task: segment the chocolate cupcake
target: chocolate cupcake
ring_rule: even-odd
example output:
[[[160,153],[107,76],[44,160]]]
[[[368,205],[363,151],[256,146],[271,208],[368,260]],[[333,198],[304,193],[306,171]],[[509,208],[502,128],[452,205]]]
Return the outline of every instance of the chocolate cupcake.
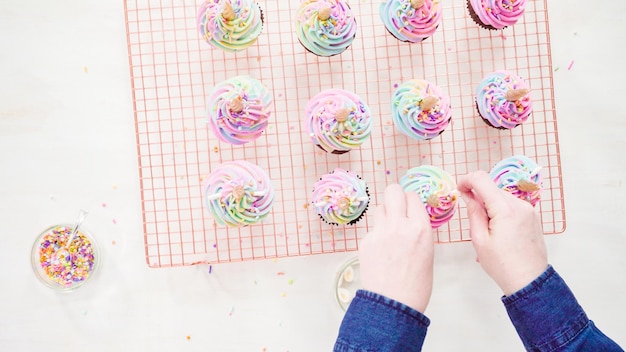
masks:
[[[474,22],[484,29],[493,30],[500,30],[513,25],[523,16],[526,6],[527,0],[467,0],[467,7],[470,16]]]
[[[529,88],[524,80],[513,73],[506,71],[496,71],[486,76],[477,87],[475,99],[477,111],[485,123],[490,126],[497,129],[512,129],[527,121],[532,113],[532,101]]]
[[[305,120],[306,128],[314,145],[329,153],[342,154],[358,147],[370,138],[372,127],[372,114],[366,103],[354,93],[339,89],[327,89],[314,96],[308,103],[305,109]]]
[[[380,4],[379,12],[381,19],[384,24],[387,31],[397,39],[404,42],[414,43],[418,43],[432,36],[435,32],[442,20],[442,10],[440,1],[426,0],[387,0]]]
[[[324,175],[314,184],[311,201],[318,216],[325,222],[332,225],[352,225],[357,223],[365,214],[368,208],[370,197],[366,182],[359,177],[356,173],[338,168],[332,172]]]

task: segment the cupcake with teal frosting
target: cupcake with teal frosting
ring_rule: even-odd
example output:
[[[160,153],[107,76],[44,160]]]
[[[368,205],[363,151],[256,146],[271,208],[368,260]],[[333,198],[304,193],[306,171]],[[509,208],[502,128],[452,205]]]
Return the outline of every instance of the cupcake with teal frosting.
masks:
[[[457,195],[456,184],[451,175],[439,167],[428,165],[423,165],[410,169],[400,180],[400,184],[405,192],[414,192],[418,194],[423,203],[430,218],[432,228],[436,229],[448,222],[455,214],[458,197]]]
[[[478,112],[486,124],[497,129],[512,129],[527,121],[532,113],[532,101],[529,88],[525,81],[522,78],[511,72],[502,70],[490,73],[482,80],[476,89],[476,94],[475,99]]]
[[[241,51],[249,47],[255,43],[261,32],[263,27],[263,14],[258,4],[253,0],[203,0],[199,8],[197,15],[197,26],[201,36],[210,46],[229,52],[236,52]]]
[[[337,154],[342,154],[360,146],[370,137],[372,126],[372,114],[366,103],[357,95],[349,91],[338,89],[328,89],[319,93],[310,100],[305,109],[305,124],[313,144],[327,152]]]
[[[339,168],[336,168],[333,172],[323,175],[314,185],[311,197],[311,202],[316,212],[324,222],[334,225],[352,225],[356,223],[360,220],[367,210],[370,198],[366,182],[359,177],[356,173]]]
[[[297,11],[296,18],[296,30],[297,38],[305,49],[316,55],[324,57],[334,56],[343,52],[351,45],[356,35],[357,26],[355,17],[348,3],[344,0],[303,0]]]
[[[438,27],[442,20],[442,7],[439,0],[385,0],[380,6],[379,11],[381,19],[384,24],[387,31],[400,41],[414,43],[420,42],[433,35]]]
[[[499,188],[508,192],[520,199],[527,201],[534,207],[539,201],[541,197],[542,183],[541,168],[536,162],[525,156],[521,155],[518,155],[506,158],[496,164],[490,172],[490,176]]]
[[[451,119],[451,115],[450,98],[441,88],[427,81],[414,79],[401,84],[393,94],[391,101],[391,113],[395,127],[408,137],[419,140],[428,140],[438,136],[448,127]]]

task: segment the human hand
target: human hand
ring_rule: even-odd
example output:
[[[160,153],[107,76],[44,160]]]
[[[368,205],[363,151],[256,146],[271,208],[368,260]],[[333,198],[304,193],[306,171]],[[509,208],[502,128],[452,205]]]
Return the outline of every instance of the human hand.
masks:
[[[405,193],[399,184],[393,184],[386,187],[384,204],[379,206],[376,210],[374,227],[365,237],[360,244],[359,255],[361,282],[364,289],[380,294],[404,304],[423,313],[428,305],[432,290],[434,249],[431,225],[423,203],[417,194],[413,192]]]
[[[478,171],[469,174],[459,179],[458,188],[467,206],[471,239],[481,265],[484,270],[496,283],[502,290],[505,295],[509,295],[526,286],[547,269],[547,255],[542,228],[538,214],[530,204],[498,188],[484,171]]]

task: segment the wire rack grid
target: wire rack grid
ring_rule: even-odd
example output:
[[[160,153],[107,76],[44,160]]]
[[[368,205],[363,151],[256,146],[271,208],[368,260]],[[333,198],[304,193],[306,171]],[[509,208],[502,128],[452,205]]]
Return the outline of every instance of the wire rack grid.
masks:
[[[294,29],[295,13],[300,1],[259,0],[265,18],[263,32],[254,46],[235,54],[212,49],[203,41],[196,28],[197,9],[202,0],[125,0],[125,9],[141,188],[146,259],[150,268],[251,260],[358,250],[358,241],[368,228],[367,216],[353,226],[333,226],[323,223],[308,205],[312,185],[322,175],[338,167],[355,171],[367,181],[373,205],[378,204],[386,185],[395,182],[410,168],[423,164],[437,165],[455,176],[479,169],[488,170],[502,158],[523,153],[543,165],[544,189],[539,209],[545,234],[562,233],[566,226],[554,97],[547,8],[547,0],[529,1],[524,17],[516,25],[501,31],[484,30],[470,20],[465,0],[449,0],[441,2],[444,20],[433,36],[418,44],[402,43],[387,33],[379,17],[379,1],[349,1],[359,26],[356,39],[346,52],[329,58],[318,57],[306,51],[298,42]],[[262,223],[240,228],[226,228],[217,225],[203,207],[201,181],[222,162],[241,159],[255,163],[268,172],[276,190],[275,203],[270,216]],[[259,139],[242,147],[220,142],[209,130],[206,122],[207,96],[215,84],[241,73],[260,79],[273,93],[273,111],[269,127]],[[372,137],[358,149],[342,155],[328,154],[314,147],[303,126],[304,108],[311,97],[327,88],[341,88],[355,92],[367,102],[375,117]],[[397,85],[414,77],[429,80],[449,92],[453,109],[452,125],[440,136],[425,143],[411,140],[396,130],[391,122],[390,107],[391,96]],[[534,111],[530,121],[515,129],[503,131],[487,127],[476,114],[473,91],[485,74],[500,69],[512,70],[525,79],[531,87]],[[465,207],[460,203],[453,220],[435,232],[436,242],[443,243],[469,240],[469,224]]]

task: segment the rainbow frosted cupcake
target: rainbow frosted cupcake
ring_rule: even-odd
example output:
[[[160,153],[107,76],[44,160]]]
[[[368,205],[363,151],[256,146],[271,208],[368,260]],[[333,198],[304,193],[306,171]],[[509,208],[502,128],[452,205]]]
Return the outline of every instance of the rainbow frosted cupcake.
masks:
[[[420,197],[430,218],[432,228],[436,229],[446,223],[452,218],[456,210],[457,198],[456,184],[451,175],[440,168],[428,165],[423,165],[410,169],[400,180],[400,184],[405,192],[416,192]]]
[[[218,48],[228,52],[235,52],[243,50],[254,44],[262,31],[263,23],[263,16],[260,7],[252,0],[204,0],[199,7],[197,17],[197,23],[198,29],[203,39],[214,48]]]
[[[329,153],[342,154],[347,152],[354,148],[358,147],[370,137],[372,126],[372,119],[369,107],[355,93],[339,89],[328,89],[319,93],[310,100],[305,109],[305,123],[312,141],[315,145]]]
[[[367,210],[370,199],[366,182],[357,175],[352,172],[337,168],[332,172],[323,176],[314,185],[311,200],[316,212],[322,220],[333,225],[354,224],[360,220]]]
[[[498,129],[511,129],[527,121],[532,113],[532,102],[528,86],[524,80],[513,73],[506,71],[496,71],[486,76],[476,89],[476,104],[478,112],[486,124]]]
[[[468,0],[467,5],[470,16],[474,22],[483,28],[493,30],[500,30],[513,25],[523,16],[525,9],[527,0]]]
[[[424,80],[411,80],[400,85],[394,93],[391,99],[391,108],[392,118],[395,125],[401,132],[411,138],[419,140],[429,140],[439,135],[448,127],[451,117],[450,98],[439,87]]]
[[[441,5],[439,0],[386,0],[380,6],[380,16],[388,32],[401,41],[415,43],[420,42],[434,34],[442,19]]]
[[[356,35],[357,26],[355,17],[346,1],[342,0],[304,0],[298,8],[296,16],[296,32],[298,39],[305,49],[316,55],[324,57],[334,56],[343,52],[351,45]]]
[[[541,167],[537,165],[534,161],[525,156],[517,155],[502,160],[494,166],[490,172],[490,176],[499,188],[505,190],[518,198],[527,201],[534,207],[540,200],[541,196],[542,184]]]
[[[267,87],[257,80],[248,76],[237,76],[220,83],[213,89],[208,98],[208,122],[210,128],[217,138],[222,141],[237,145],[244,144],[255,140],[261,135],[268,125],[268,119],[271,113],[271,107],[272,97]]]
[[[267,174],[257,166],[246,161],[224,162],[202,182],[203,196],[206,208],[218,224],[236,227],[251,225],[263,220],[269,213],[272,207],[274,198],[274,190]]]

